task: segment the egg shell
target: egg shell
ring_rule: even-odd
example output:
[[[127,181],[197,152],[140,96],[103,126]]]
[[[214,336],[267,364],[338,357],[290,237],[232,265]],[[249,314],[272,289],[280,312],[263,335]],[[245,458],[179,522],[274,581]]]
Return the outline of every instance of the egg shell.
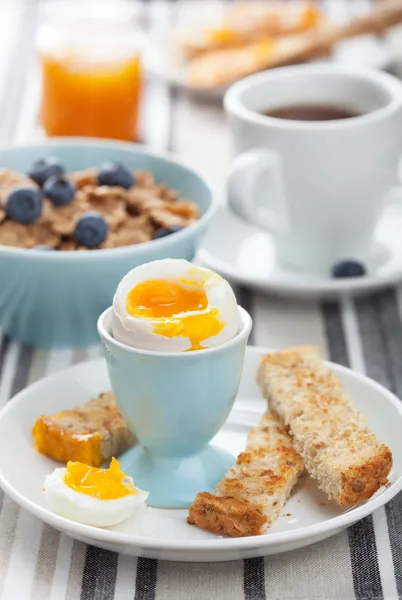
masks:
[[[220,345],[236,336],[238,332],[238,314],[236,297],[229,283],[217,274],[209,270],[194,265],[183,259],[166,259],[139,266],[128,273],[121,281],[116,291],[113,301],[112,329],[114,338],[118,341],[128,346],[145,350],[161,352],[183,352],[191,348],[191,341],[185,337],[167,337],[154,333],[155,326],[164,320],[159,318],[134,317],[128,313],[126,307],[127,297],[132,288],[142,282],[155,279],[181,282],[183,280],[202,285],[208,300],[208,309],[217,308],[220,320],[224,325],[223,329],[215,336],[205,339],[202,343],[203,348],[208,348]],[[180,314],[180,318],[200,314],[206,311],[190,311]]]
[[[107,527],[115,525],[125,520],[135,511],[146,506],[146,500],[149,493],[136,488],[137,494],[129,495],[122,498],[107,500],[101,500],[85,494],[77,492],[70,488],[64,481],[64,477],[66,473],[66,468],[57,468],[45,478],[44,489],[45,495],[48,502],[53,511],[68,519],[84,524],[100,527]]]

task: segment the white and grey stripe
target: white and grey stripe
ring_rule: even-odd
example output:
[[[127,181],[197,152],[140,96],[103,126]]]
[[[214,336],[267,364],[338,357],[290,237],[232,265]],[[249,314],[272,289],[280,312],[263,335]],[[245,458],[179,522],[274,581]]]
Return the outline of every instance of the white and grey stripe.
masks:
[[[243,582],[244,600],[266,600],[265,583],[265,565],[263,556],[244,560],[243,569]],[[254,306],[253,305],[253,296],[251,292],[245,288],[238,286],[236,290],[236,296],[240,305],[247,310],[249,314],[253,317]],[[253,328],[249,338],[248,345],[255,345]]]
[[[136,576],[136,587],[134,600],[156,600],[156,595],[157,576],[158,568],[158,561],[146,558],[138,558]]]
[[[244,600],[266,600],[265,585],[265,570],[264,559],[260,557],[244,560],[244,577],[243,581],[244,591]]]
[[[171,600],[175,599],[192,600],[216,599],[223,600],[244,600],[242,561],[223,563],[175,563],[159,561],[157,575],[156,600]],[[142,600],[140,594],[136,600]]]
[[[112,600],[115,596],[115,589],[117,570],[118,553],[113,552],[88,545],[87,547],[85,564],[83,573],[82,582],[81,600]]]
[[[367,374],[379,381],[400,397],[402,396],[402,377],[399,363],[402,349],[402,327],[400,309],[396,291],[392,289],[368,298],[362,299],[356,302],[356,310]],[[398,595],[402,597],[402,577],[401,573],[402,557],[402,535],[400,521],[401,516],[402,496],[400,494],[385,506],[385,511],[388,528],[389,538]]]
[[[351,561],[355,594],[357,598],[383,598],[383,593],[378,560],[376,542],[372,515],[348,528]],[[329,355],[332,360],[346,366],[350,366],[350,362],[340,305],[336,304],[323,304],[323,311],[328,341]]]

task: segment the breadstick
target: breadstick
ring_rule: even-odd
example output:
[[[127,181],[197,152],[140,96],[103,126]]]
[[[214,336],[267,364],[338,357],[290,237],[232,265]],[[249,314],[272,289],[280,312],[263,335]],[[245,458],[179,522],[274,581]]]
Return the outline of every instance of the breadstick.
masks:
[[[293,448],[292,441],[287,432],[281,425],[278,418],[275,414],[267,412],[263,416],[259,425],[250,431],[246,448],[239,456],[236,463],[219,483],[214,494],[203,492],[199,493],[189,510],[187,522],[217,534],[228,534],[236,537],[262,534],[278,516],[304,468],[300,457]]]
[[[317,481],[318,485],[328,496],[340,505],[348,505],[371,497],[379,488],[387,483],[387,478],[392,465],[392,455],[390,450],[379,442],[367,426],[365,417],[356,409],[338,377],[322,363],[317,353],[310,349],[298,348],[266,355],[261,360],[257,378],[262,392],[269,402],[270,409],[276,412],[291,434],[295,450],[301,455],[307,472]]]
[[[203,53],[219,49],[237,47],[269,37],[275,37],[303,32],[317,27],[327,21],[326,15],[316,7],[314,2],[308,1],[294,1],[284,5],[282,1],[270,1],[266,3],[259,0],[242,0],[232,4],[224,16],[221,26],[202,31],[197,35],[194,31],[186,29],[177,41],[178,48],[185,58],[190,59]]]

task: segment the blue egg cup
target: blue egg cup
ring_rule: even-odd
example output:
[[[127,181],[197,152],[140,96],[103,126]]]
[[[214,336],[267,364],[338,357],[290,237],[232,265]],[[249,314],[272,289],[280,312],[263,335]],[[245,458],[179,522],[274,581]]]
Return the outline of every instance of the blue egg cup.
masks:
[[[199,491],[212,491],[225,472],[234,462],[233,456],[209,443],[226,421],[236,397],[241,377],[245,351],[251,328],[251,317],[239,306],[239,332],[235,338],[217,347],[198,351],[183,353],[162,353],[145,351],[129,347],[116,341],[111,335],[112,309],[106,310],[99,318],[98,325],[113,390],[119,407],[129,428],[138,437],[139,445],[128,451],[121,457],[121,464],[125,473],[133,477],[136,486],[150,492],[148,504],[155,507],[172,508],[185,508],[189,506]]]

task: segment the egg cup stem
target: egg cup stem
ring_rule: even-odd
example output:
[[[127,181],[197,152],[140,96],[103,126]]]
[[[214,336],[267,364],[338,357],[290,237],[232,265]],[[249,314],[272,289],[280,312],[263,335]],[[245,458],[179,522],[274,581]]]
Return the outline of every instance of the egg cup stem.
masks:
[[[147,502],[149,506],[161,508],[188,508],[199,491],[208,491],[212,493],[223,474],[236,462],[234,456],[219,448],[209,445],[196,455],[183,458],[163,458],[154,454],[141,446],[136,447],[124,453],[120,459],[121,467],[126,474],[133,477],[135,486],[150,492]]]

